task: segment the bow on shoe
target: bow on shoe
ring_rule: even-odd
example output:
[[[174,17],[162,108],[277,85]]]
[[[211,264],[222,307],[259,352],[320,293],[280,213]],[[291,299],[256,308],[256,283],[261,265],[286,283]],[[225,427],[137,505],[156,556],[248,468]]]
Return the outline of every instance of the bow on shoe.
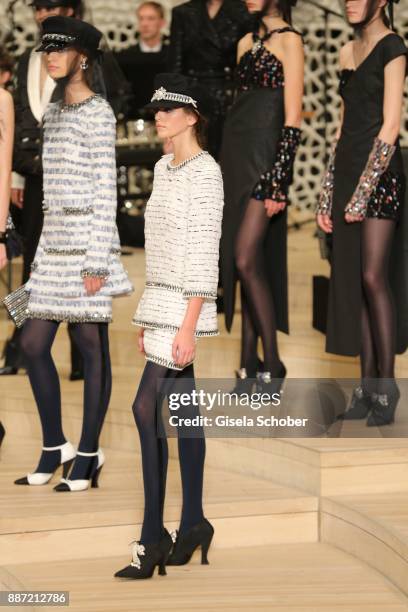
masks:
[[[389,406],[388,397],[386,394],[375,394],[376,400],[383,406]]]
[[[175,543],[178,535],[178,530],[174,530],[170,532],[170,535],[172,539],[173,543]]]
[[[145,555],[145,547],[137,541],[135,541],[131,543],[132,547],[132,562],[129,564],[140,569],[141,565],[141,562],[138,555],[143,556]]]

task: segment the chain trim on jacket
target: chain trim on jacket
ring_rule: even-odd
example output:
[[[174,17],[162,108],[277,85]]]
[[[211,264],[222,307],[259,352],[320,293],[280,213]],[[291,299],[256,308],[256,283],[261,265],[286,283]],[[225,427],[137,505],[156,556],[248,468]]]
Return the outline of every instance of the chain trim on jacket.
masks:
[[[98,313],[92,313],[74,314],[69,312],[63,311],[57,313],[49,311],[44,311],[38,312],[27,310],[27,318],[58,321],[65,321],[75,323],[83,323],[88,322],[99,323],[108,323],[112,321],[111,315],[105,315]]]
[[[80,249],[76,248],[70,249],[60,249],[53,247],[44,247],[44,253],[51,255],[69,256],[86,255],[88,249]],[[120,255],[122,250],[112,248],[109,253],[113,254]]]
[[[211,291],[199,290],[186,290],[184,291],[183,292],[183,296],[186,297],[204,297],[216,299],[218,294]]]
[[[96,268],[94,269],[90,268],[86,268],[81,270],[80,275],[82,278],[89,277],[96,277],[106,279],[109,275],[109,270],[105,268]]]
[[[149,353],[145,353],[146,359],[147,359],[156,363],[160,365],[163,365],[170,368],[173,367],[173,368],[182,369],[194,362],[192,361],[184,365],[178,364],[171,360],[155,355]]]
[[[161,323],[150,321],[145,321],[138,319],[133,319],[133,324],[136,325],[147,328],[162,329],[167,329],[171,331],[177,332],[180,328],[180,326],[173,325],[171,324]],[[196,336],[208,336],[219,335],[219,329],[205,331],[196,330],[195,333]]]
[[[146,281],[145,286],[162,288],[177,292],[182,292],[184,297],[205,297],[217,299],[217,294],[213,292],[209,291],[201,290],[184,290],[182,286],[174,285],[161,282],[150,281]]]
[[[80,209],[82,208],[70,207],[63,207],[63,211],[64,215],[69,215],[78,216],[91,214],[94,212],[94,208],[91,206],[87,206],[86,208]]]
[[[178,292],[182,292],[183,288],[182,286],[164,283],[162,282],[146,281],[145,285],[147,286],[163,288],[173,291]]]

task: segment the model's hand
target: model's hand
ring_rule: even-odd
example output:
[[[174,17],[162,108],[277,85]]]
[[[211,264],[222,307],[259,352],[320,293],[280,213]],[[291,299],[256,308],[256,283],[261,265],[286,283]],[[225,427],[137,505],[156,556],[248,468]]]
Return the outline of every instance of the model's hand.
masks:
[[[12,188],[11,191],[11,202],[20,209],[23,208],[24,190],[25,189],[17,188]]]
[[[139,330],[137,339],[139,351],[142,353],[144,353],[145,352],[144,347],[144,328],[140,328]]]
[[[364,217],[363,215],[353,215],[349,213],[345,213],[345,221],[348,223],[360,222],[363,221]]]
[[[173,359],[177,364],[184,365],[190,362],[194,359],[195,353],[196,340],[192,329],[188,329],[181,327],[174,339],[172,347],[172,353]]]
[[[320,229],[321,229],[326,233],[331,233],[333,229],[333,224],[331,219],[329,215],[325,214],[318,214],[317,217],[317,223]]]
[[[0,270],[4,268],[7,265],[8,261],[6,253],[6,248],[4,244],[0,244]]]
[[[86,276],[83,280],[85,289],[88,296],[89,295],[93,295],[97,293],[104,285],[106,281],[104,278],[98,277]]]
[[[265,209],[268,217],[272,217],[273,215],[278,213],[285,209],[286,203],[285,201],[277,201],[269,199],[265,199],[264,202]]]

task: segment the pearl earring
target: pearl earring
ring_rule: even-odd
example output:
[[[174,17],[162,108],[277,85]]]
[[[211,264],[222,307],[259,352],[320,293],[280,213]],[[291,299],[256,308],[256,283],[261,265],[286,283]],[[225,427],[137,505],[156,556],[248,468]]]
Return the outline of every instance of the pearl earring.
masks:
[[[85,58],[83,58],[81,62],[80,66],[82,70],[86,70],[88,67],[87,59]]]

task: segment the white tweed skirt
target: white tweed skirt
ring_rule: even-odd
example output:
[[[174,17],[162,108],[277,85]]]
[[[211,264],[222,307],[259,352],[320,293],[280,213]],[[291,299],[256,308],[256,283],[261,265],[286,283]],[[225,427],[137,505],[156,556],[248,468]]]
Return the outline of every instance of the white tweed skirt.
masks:
[[[152,361],[159,364],[175,370],[182,370],[193,362],[193,360],[188,363],[181,365],[175,362],[172,355],[172,345],[177,332],[177,331],[161,328],[146,328],[144,330],[144,347],[146,360]]]

